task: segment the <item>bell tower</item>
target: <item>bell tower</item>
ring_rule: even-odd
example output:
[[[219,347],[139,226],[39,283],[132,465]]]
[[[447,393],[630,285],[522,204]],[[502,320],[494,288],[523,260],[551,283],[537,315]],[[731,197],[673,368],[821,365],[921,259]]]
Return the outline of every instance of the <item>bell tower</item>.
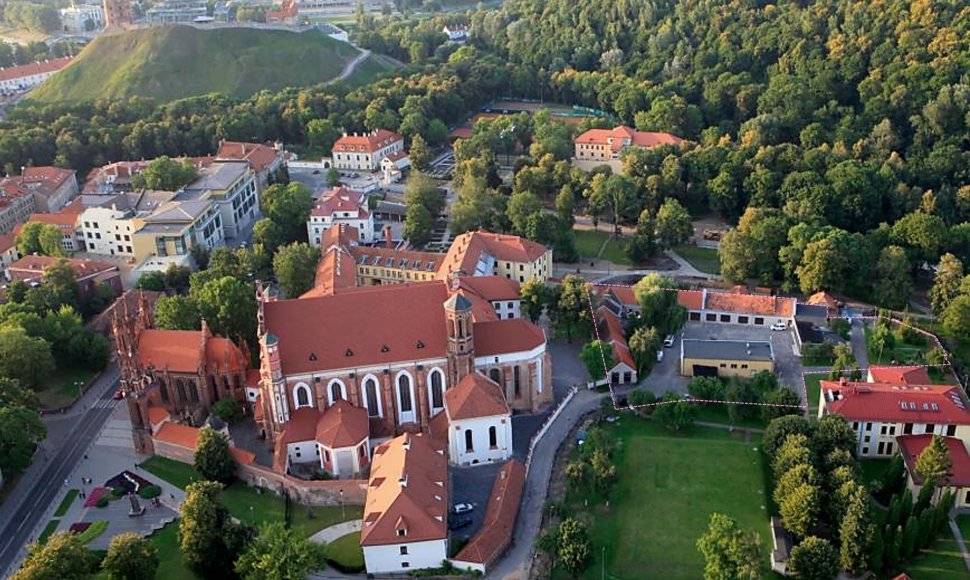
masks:
[[[454,387],[468,374],[473,371],[474,355],[473,325],[471,316],[472,310],[472,303],[460,293],[456,291],[451,296],[443,305],[445,313],[448,341],[449,385]]]

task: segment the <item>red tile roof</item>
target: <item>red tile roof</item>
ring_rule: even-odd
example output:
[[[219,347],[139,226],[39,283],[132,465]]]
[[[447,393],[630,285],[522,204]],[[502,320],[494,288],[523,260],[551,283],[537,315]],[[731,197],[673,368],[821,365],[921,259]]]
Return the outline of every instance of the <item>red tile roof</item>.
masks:
[[[358,219],[366,219],[368,215],[366,194],[341,187],[326,191],[315,204],[309,215],[317,217],[325,217],[330,216],[335,212],[353,212]]]
[[[360,152],[373,153],[392,144],[397,141],[404,141],[402,136],[387,130],[381,129],[371,133],[360,135],[345,135],[337,140],[334,144],[332,150],[335,153],[339,151],[356,151]]]
[[[311,298],[331,295],[340,290],[356,287],[356,266],[355,259],[343,245],[323,245],[323,253],[316,267],[314,282],[314,287],[302,295],[300,298]],[[327,230],[325,234],[340,229],[335,227]]]
[[[11,277],[17,279],[35,279],[42,275],[45,270],[63,260],[73,269],[78,280],[82,280],[90,277],[112,272],[120,276],[120,271],[117,265],[83,259],[75,259],[36,255],[25,256],[8,267],[8,272]]]
[[[150,423],[153,425],[161,423],[170,419],[170,413],[165,409],[161,407],[151,406],[148,411]]]
[[[490,302],[484,299],[475,293],[463,288],[457,292],[467,299],[471,304],[473,322],[475,323],[500,320]]]
[[[489,499],[482,528],[456,556],[455,560],[489,565],[498,557],[511,540],[524,488],[526,474],[524,465],[513,459],[502,467],[496,477]]]
[[[605,129],[591,129],[576,137],[574,143],[579,144],[607,145],[614,151],[618,151],[627,146],[647,148],[670,144],[675,145],[683,142],[683,139],[667,133],[637,131],[629,127],[623,126],[618,126],[611,130]]]
[[[970,413],[967,402],[957,387],[949,385],[902,385],[883,383],[821,381],[821,396],[829,414],[840,414],[850,421],[880,421],[884,422],[970,425]]]
[[[439,540],[447,538],[447,520],[449,503],[447,461],[442,444],[423,434],[405,434],[381,444],[374,450],[361,532],[361,546],[369,546]]]
[[[17,232],[15,231],[10,233],[4,234],[0,234],[0,254],[15,247],[16,243]]]
[[[617,316],[605,306],[601,306],[597,311],[599,335],[601,341],[612,346],[617,363],[623,363],[633,369],[638,368],[629,349],[627,341],[624,335],[622,323]]]
[[[831,295],[823,291],[812,294],[805,303],[812,305],[820,305],[825,307],[830,310],[838,310],[838,301]]]
[[[453,241],[438,272],[438,279],[446,279],[454,272],[460,272],[469,275],[476,275],[476,266],[483,254],[491,256],[497,260],[513,262],[531,263],[543,256],[548,250],[544,245],[517,236],[479,231],[474,231],[457,236]],[[494,272],[479,272],[481,274],[490,275]]]
[[[30,216],[27,223],[34,222],[44,223],[58,226],[60,229],[72,231],[76,228],[79,216],[85,209],[80,197],[74,200],[63,207],[60,211],[52,213],[35,213]]]
[[[445,392],[445,408],[450,421],[511,414],[504,395],[498,384],[478,372],[474,371],[465,376],[458,384]]]
[[[466,289],[474,293],[483,299],[489,301],[513,301],[520,300],[521,296],[520,286],[518,282],[501,276],[461,276],[459,283],[461,288]]]
[[[320,416],[319,410],[315,407],[305,407],[291,410],[289,422],[285,423],[284,428],[278,438],[277,444],[284,443],[282,444],[315,440],[317,424]]]
[[[26,167],[20,177],[23,184],[27,187],[42,194],[47,195],[52,193],[66,182],[73,179],[76,173],[74,170],[63,169],[51,166],[40,166],[36,167]]]
[[[749,294],[706,291],[705,309],[713,311],[775,316],[791,318],[794,314],[796,301],[792,298]]]
[[[933,384],[925,367],[921,366],[870,366],[868,370],[870,377],[870,382],[883,383],[895,383],[913,385],[924,385]]]
[[[216,156],[217,159],[223,159],[244,160],[248,162],[253,170],[258,173],[264,170],[275,162],[278,157],[282,155],[282,151],[276,149],[275,147],[263,144],[231,141],[222,141]]]
[[[473,326],[475,356],[489,356],[507,353],[527,351],[539,347],[545,343],[545,334],[538,326],[524,319],[507,319],[494,321],[476,322]]]
[[[958,487],[970,487],[970,456],[963,441],[954,437],[943,437],[949,452],[952,463],[950,474],[937,484]],[[922,485],[923,481],[915,471],[915,464],[918,457],[931,443],[933,435],[926,434],[922,435],[905,435],[897,437],[901,454],[916,485]]]
[[[167,368],[171,372],[195,373],[201,368],[216,370],[243,370],[247,365],[246,357],[232,341],[219,337],[209,337],[203,349],[204,332],[200,331],[181,331],[148,329],[141,332],[139,339],[137,358],[138,364],[146,367],[151,365],[159,369]]]
[[[4,81],[22,78],[40,74],[48,73],[57,71],[69,64],[73,57],[62,57],[28,64],[4,68],[0,68],[0,81]]]
[[[446,255],[438,253],[400,250],[383,247],[351,246],[350,251],[359,265],[406,270],[423,273],[434,273],[440,271],[441,265]]]
[[[323,445],[332,449],[357,446],[369,436],[369,425],[367,413],[365,409],[354,406],[346,400],[339,400],[324,412],[317,423],[316,432],[316,441]]]
[[[283,373],[288,375],[327,369],[339,369],[400,361],[445,357],[447,341],[443,304],[448,297],[445,285],[439,281],[353,289],[329,296],[265,303],[264,314],[268,332],[277,337]],[[340,329],[332,332],[320,332],[323,328]]]

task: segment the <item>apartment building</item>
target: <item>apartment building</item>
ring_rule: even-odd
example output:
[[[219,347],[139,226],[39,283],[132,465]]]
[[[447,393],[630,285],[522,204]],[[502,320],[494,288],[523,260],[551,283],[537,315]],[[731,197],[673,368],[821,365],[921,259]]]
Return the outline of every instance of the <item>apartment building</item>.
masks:
[[[382,129],[364,134],[345,134],[334,143],[332,150],[332,165],[337,169],[373,172],[378,171],[385,157],[399,158],[399,153],[404,152],[404,141],[402,136],[390,131]]]
[[[153,257],[170,258],[169,263],[186,264],[190,262],[191,248],[200,245],[210,250],[224,245],[225,241],[220,210],[214,202],[206,200],[170,201],[153,213],[143,218],[143,224],[132,236],[135,261],[140,264]]]
[[[233,239],[238,236],[254,223],[259,215],[259,201],[256,176],[248,161],[227,160],[214,162],[199,169],[199,177],[178,193],[177,200],[208,200],[214,203],[220,214],[225,238]]]

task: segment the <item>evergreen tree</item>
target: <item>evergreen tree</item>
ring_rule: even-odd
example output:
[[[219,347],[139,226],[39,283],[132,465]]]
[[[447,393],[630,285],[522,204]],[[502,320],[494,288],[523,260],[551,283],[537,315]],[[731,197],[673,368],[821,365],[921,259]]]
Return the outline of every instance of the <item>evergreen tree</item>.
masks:
[[[809,580],[830,580],[835,578],[840,570],[838,553],[828,540],[823,539],[813,536],[806,538],[792,549],[787,569],[797,578]]]
[[[839,533],[841,566],[852,575],[859,575],[866,570],[867,560],[871,551],[874,533],[869,511],[869,497],[865,488],[857,486],[842,520]]]
[[[908,560],[915,555],[919,533],[919,523],[916,517],[911,515],[908,519],[903,529],[900,550],[900,556],[902,560]]]
[[[196,469],[205,479],[225,483],[229,483],[233,481],[237,467],[229,448],[228,438],[222,433],[216,431],[207,425],[200,430],[194,463]]]
[[[935,480],[926,480],[920,488],[914,508],[914,515],[920,516],[930,505],[937,486]]]
[[[921,549],[925,549],[931,544],[935,537],[934,530],[934,522],[935,510],[931,509],[926,509],[919,515],[919,532],[917,542],[917,546]]]
[[[873,535],[873,540],[872,549],[869,554],[868,563],[869,569],[878,575],[882,570],[884,565],[885,545],[884,535],[882,530],[875,529]]]
[[[918,456],[915,465],[915,471],[922,481],[936,480],[937,481],[949,474],[952,467],[952,460],[944,438],[939,435],[934,435],[930,443]]]
[[[887,567],[891,570],[896,570],[901,560],[901,551],[903,531],[899,525],[892,529],[891,535],[887,536],[886,545],[887,546],[886,559]]]

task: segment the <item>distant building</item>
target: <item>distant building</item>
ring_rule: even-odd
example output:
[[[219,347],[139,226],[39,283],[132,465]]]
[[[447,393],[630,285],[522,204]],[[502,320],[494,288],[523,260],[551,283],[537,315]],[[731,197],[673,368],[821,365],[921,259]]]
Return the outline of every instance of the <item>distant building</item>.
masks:
[[[373,172],[378,171],[384,158],[404,151],[404,141],[402,136],[387,130],[382,129],[365,134],[345,134],[334,143],[332,150],[332,165],[337,169]]]
[[[130,0],[103,0],[104,17],[105,25],[108,26],[123,27],[131,25],[133,21],[132,11],[131,7]]]
[[[208,200],[213,202],[219,210],[224,237],[232,239],[237,237],[254,223],[259,214],[259,201],[256,177],[248,161],[226,160],[213,163],[199,169],[199,174],[196,180],[185,186],[176,199],[180,201],[197,200]]]
[[[285,165],[286,156],[282,144],[277,142],[271,146],[266,144],[230,141],[222,140],[215,157],[217,161],[239,160],[248,162],[252,170],[256,173],[259,192],[266,188],[273,179],[273,174]]]
[[[99,30],[105,27],[105,12],[103,7],[99,5],[83,4],[78,5],[76,4],[66,8],[59,9],[62,23],[64,30],[68,32],[79,33],[90,31]]]
[[[24,257],[10,265],[5,272],[9,281],[18,280],[24,282],[29,286],[45,284],[44,271],[56,264],[61,260],[65,260],[74,271],[79,290],[79,297],[83,301],[94,294],[96,287],[103,282],[108,284],[118,296],[122,293],[122,288],[119,268],[115,265],[89,260],[61,258],[46,256],[33,255]]]
[[[281,5],[280,9],[267,11],[265,17],[267,23],[283,24],[292,26],[298,23],[299,11],[296,0],[284,0]]]
[[[4,68],[0,68],[0,95],[10,95],[31,89],[39,85],[51,76],[69,64],[73,57],[62,57],[28,64]]]
[[[469,35],[469,30],[467,26],[459,25],[445,25],[442,30],[443,33],[448,36],[448,40],[456,42],[463,41],[467,39]]]
[[[172,192],[156,191],[139,191],[107,196],[92,196],[106,198],[84,209],[79,216],[80,229],[87,252],[104,255],[136,257],[133,236],[144,224],[146,219],[165,204],[172,202],[176,194]]]
[[[599,165],[609,165],[615,173],[623,173],[623,167],[621,160],[622,153],[627,149],[638,148],[646,149],[663,145],[675,145],[684,141],[680,138],[666,133],[636,131],[628,126],[618,126],[613,129],[591,129],[583,133],[574,139],[575,152],[572,161],[573,165],[588,172]]]
[[[4,271],[15,262],[20,259],[20,254],[16,244],[16,235],[12,234],[0,234],[0,268]]]
[[[545,282],[552,274],[552,250],[542,245],[527,239],[512,235],[498,234],[482,231],[474,231],[457,236],[453,241],[438,272],[438,279],[448,279],[455,271],[471,276],[481,276],[496,275],[522,283],[535,279]]]
[[[358,234],[358,242],[362,244],[371,244],[374,240],[374,216],[367,208],[367,198],[365,194],[342,187],[338,187],[324,193],[317,201],[311,211],[307,222],[308,238],[311,244],[320,245],[323,233],[332,227],[343,224],[354,228]]]
[[[208,9],[206,0],[164,0],[154,5],[146,11],[146,19],[153,24],[194,22],[198,19],[208,19]]]
[[[637,367],[624,334],[622,321],[606,306],[600,306],[597,312],[597,325],[599,339],[603,342],[603,347],[612,349],[612,366],[606,370],[611,385],[634,384],[638,382],[637,374]]]
[[[83,236],[80,227],[80,215],[84,209],[81,197],[76,199],[56,213],[35,213],[30,216],[27,223],[38,222],[56,226],[62,233],[61,247],[66,253],[70,254],[84,249]],[[18,226],[13,233],[18,234],[22,226]]]
[[[133,234],[134,257],[138,264],[152,257],[169,258],[159,263],[159,268],[165,270],[167,264],[188,265],[191,259],[191,248],[198,245],[210,250],[224,245],[225,240],[220,211],[216,203],[208,200],[193,200],[189,201],[172,201],[161,206],[156,212],[144,218],[144,225]]]
[[[36,196],[15,178],[0,179],[0,234],[10,233],[18,225],[26,222],[32,213],[37,212]]]
[[[49,166],[23,168],[22,175],[7,178],[5,179],[18,183],[36,196],[36,205],[40,211],[57,212],[78,195],[79,189],[75,171]]]

